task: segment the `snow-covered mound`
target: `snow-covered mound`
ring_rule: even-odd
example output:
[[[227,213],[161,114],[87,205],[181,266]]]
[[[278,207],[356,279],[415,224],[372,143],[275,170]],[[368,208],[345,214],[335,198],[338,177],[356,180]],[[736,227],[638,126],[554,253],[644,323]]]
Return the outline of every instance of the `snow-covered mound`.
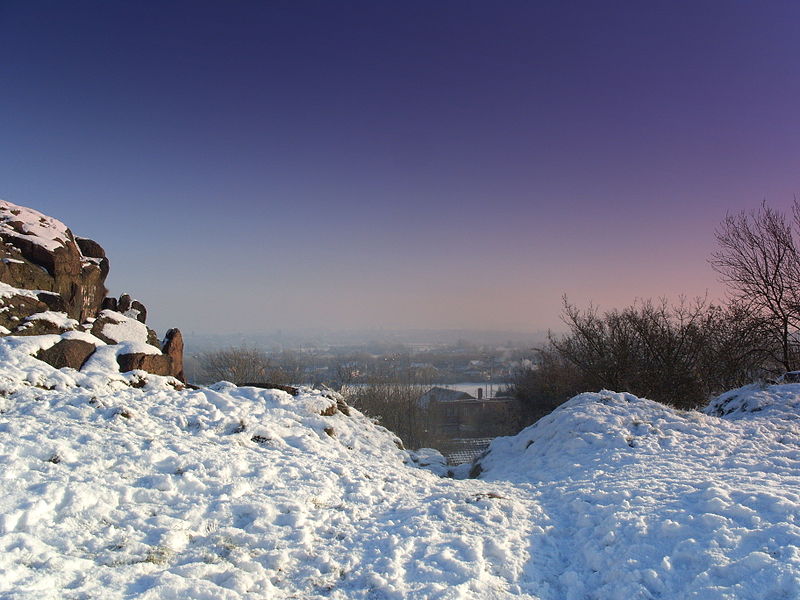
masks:
[[[579,395],[516,436],[496,439],[479,462],[482,480],[511,481],[528,488],[547,516],[531,539],[530,571],[551,572],[563,598],[800,598],[800,384],[766,387],[750,386],[724,394],[703,412],[678,410],[628,394],[604,392]],[[557,563],[539,556],[538,550],[557,550]]]
[[[455,482],[414,466],[410,454],[400,449],[396,437],[351,408],[346,416],[329,396],[308,389],[294,397],[282,391],[242,388],[226,383],[199,390],[176,390],[176,380],[140,372],[56,369],[26,354],[20,344],[37,344],[37,339],[0,339],[0,593],[1,599],[102,598],[356,598],[501,597],[518,591],[530,513],[498,486],[477,482]],[[437,462],[430,452],[414,457],[421,462]]]

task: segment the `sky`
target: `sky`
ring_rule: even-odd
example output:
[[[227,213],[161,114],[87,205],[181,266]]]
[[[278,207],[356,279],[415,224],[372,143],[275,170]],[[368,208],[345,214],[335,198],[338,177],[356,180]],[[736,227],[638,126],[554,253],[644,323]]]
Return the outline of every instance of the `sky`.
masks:
[[[756,208],[762,200],[786,210],[800,190],[800,57],[796,40],[800,2],[577,2],[371,1],[179,2],[0,0],[0,198],[58,217],[79,235],[100,241],[111,259],[110,293],[129,292],[149,306],[149,325],[202,333],[311,329],[471,329],[525,331],[558,328],[562,294],[579,306],[622,307],[642,298],[725,294],[707,260],[715,248],[714,231],[727,213]]]

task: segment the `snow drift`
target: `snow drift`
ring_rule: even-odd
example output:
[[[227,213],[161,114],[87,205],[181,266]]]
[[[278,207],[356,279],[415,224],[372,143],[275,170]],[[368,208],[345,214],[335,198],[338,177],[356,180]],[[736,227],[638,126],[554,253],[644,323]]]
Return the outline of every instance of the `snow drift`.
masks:
[[[336,409],[336,400],[310,389],[295,397],[283,392],[221,384],[198,390],[176,389],[176,380],[140,372],[118,373],[112,359],[84,370],[56,369],[30,356],[49,336],[0,339],[0,593],[3,599],[84,598],[340,598],[541,598],[793,598],[800,588],[800,437],[797,426],[798,385],[744,388],[721,397],[704,413],[679,411],[625,394],[582,394],[515,437],[497,438],[481,461],[480,480],[455,481],[416,467],[416,462],[438,464],[435,454],[401,451],[394,436],[352,409],[349,416]]]

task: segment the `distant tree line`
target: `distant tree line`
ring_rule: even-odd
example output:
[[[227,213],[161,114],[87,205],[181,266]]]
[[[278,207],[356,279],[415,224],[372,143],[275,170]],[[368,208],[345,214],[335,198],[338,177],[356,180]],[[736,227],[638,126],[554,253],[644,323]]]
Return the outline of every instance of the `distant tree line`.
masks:
[[[764,204],[757,210],[727,216],[715,233],[719,247],[709,261],[729,290],[729,301],[718,306],[701,299],[693,302],[642,301],[625,308],[601,312],[593,307],[581,310],[564,298],[562,317],[568,331],[563,335],[550,335],[547,346],[538,350],[538,364],[518,374],[512,392],[522,401],[528,422],[532,422],[578,392],[605,388],[629,392],[681,408],[693,408],[706,403],[712,395],[755,380],[772,377],[800,367],[800,264],[797,236],[800,231],[800,207],[795,200],[791,217]]]

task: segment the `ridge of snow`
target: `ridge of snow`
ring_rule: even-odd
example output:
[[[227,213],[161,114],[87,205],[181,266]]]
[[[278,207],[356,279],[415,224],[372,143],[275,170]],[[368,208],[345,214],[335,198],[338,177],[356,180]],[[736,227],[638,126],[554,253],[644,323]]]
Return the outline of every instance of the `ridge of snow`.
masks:
[[[32,290],[17,288],[3,282],[0,282],[0,298],[6,298],[18,295],[38,300],[38,294],[44,292],[43,290]]]

